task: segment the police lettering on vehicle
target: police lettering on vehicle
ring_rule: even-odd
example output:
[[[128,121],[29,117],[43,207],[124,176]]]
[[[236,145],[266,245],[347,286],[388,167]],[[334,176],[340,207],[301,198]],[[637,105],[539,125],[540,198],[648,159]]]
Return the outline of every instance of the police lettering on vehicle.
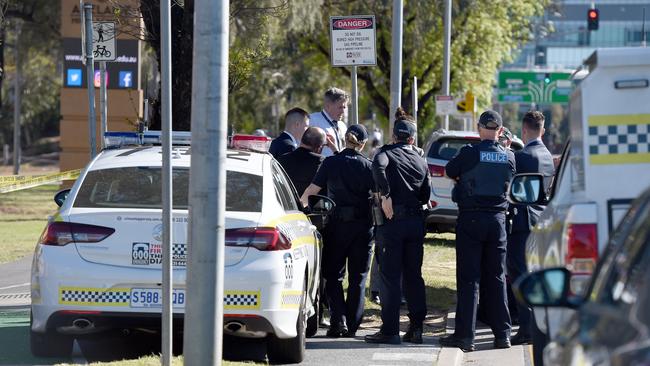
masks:
[[[483,162],[492,163],[507,164],[508,162],[508,157],[506,153],[489,151],[480,151],[480,161]]]

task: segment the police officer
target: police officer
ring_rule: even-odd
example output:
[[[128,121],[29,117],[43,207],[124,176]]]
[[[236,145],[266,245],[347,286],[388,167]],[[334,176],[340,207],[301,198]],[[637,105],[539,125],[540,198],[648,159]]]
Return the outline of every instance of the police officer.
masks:
[[[414,343],[422,343],[422,328],[426,313],[425,287],[421,272],[423,258],[424,218],[421,206],[427,202],[430,195],[429,174],[426,162],[413,147],[416,130],[416,124],[399,108],[393,131],[394,143],[383,147],[373,160],[373,176],[381,197],[381,206],[386,219],[383,225],[376,227],[376,251],[382,283],[380,292],[382,325],[378,333],[365,336],[365,342],[397,344],[402,343],[399,334],[399,314],[401,298],[401,278],[402,274],[410,321],[409,328],[402,340]]]
[[[327,337],[354,337],[362,319],[365,301],[365,286],[372,250],[372,229],[369,200],[374,184],[371,171],[371,162],[360,153],[369,137],[364,125],[357,124],[349,127],[344,135],[346,148],[334,155],[326,158],[317,172],[312,183],[302,195],[301,200],[306,205],[308,196],[316,194],[323,188],[327,188],[328,196],[335,202],[336,206],[324,231],[323,264],[323,276],[325,280],[325,288],[330,310],[330,327],[327,333]],[[345,276],[347,263],[348,281],[347,298],[344,298],[342,282]]]
[[[454,334],[440,339],[441,346],[457,347],[466,352],[473,351],[478,297],[480,282],[490,296],[484,303],[494,337],[494,348],[509,348],[511,327],[507,301],[504,270],[506,253],[506,236],[505,223],[508,204],[506,198],[507,186],[515,171],[515,161],[513,153],[499,144],[498,139],[502,131],[502,118],[497,112],[489,110],[480,115],[478,127],[481,142],[475,146],[467,145],[446,165],[446,175],[456,181],[454,198],[459,208],[456,230],[456,250],[457,304]]]

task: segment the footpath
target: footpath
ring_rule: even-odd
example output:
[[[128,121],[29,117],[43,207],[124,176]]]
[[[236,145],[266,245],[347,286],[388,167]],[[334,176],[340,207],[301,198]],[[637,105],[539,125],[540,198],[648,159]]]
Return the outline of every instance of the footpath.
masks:
[[[0,265],[0,272],[2,275],[0,278],[0,309],[6,309],[4,310],[25,308],[29,307],[30,301],[30,273],[32,258],[33,256],[29,255],[17,261]]]

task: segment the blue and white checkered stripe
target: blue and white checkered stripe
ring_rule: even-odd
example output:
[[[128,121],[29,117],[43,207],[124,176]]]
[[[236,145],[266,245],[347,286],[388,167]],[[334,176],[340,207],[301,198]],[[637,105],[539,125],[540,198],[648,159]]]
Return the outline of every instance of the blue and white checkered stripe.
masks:
[[[588,137],[589,155],[595,155],[624,154],[633,154],[646,153],[650,152],[650,136],[649,125],[645,124],[619,124],[615,125],[607,125],[589,126],[588,131]]]

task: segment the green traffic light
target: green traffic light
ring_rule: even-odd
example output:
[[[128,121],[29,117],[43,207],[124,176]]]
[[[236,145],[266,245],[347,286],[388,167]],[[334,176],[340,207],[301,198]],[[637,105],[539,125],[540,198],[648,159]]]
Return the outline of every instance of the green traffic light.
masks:
[[[547,76],[544,80],[545,83],[548,84],[551,82],[551,79],[548,77]]]

